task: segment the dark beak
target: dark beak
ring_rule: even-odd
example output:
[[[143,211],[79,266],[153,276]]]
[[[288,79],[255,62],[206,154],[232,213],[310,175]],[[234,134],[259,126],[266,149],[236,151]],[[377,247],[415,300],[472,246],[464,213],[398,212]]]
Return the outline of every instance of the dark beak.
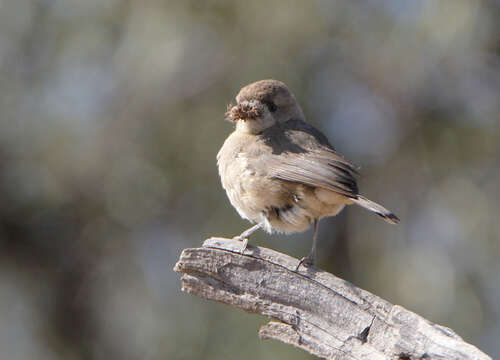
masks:
[[[225,114],[225,119],[229,121],[236,122],[237,120],[241,120],[245,121],[254,119],[262,115],[262,110],[257,106],[249,104],[246,100],[243,102],[238,104],[234,106],[229,105],[228,110]]]

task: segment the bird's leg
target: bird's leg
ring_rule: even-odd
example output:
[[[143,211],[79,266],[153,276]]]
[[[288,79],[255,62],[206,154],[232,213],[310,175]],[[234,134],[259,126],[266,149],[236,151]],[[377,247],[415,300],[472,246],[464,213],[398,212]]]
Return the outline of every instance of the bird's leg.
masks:
[[[319,220],[318,219],[314,219],[314,232],[313,237],[312,246],[310,254],[306,257],[302,258],[294,271],[298,271],[299,267],[303,264],[303,265],[310,266],[314,265],[314,263],[316,256],[316,248],[319,224]]]
[[[234,237],[233,239],[235,240],[242,241],[242,246],[241,253],[243,253],[246,249],[250,235],[261,228],[261,224],[257,224],[246,230],[238,236]]]

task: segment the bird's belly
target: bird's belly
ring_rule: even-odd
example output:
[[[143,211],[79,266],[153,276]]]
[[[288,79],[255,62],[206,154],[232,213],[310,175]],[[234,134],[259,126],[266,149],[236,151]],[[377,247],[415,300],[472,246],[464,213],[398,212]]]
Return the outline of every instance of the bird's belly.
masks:
[[[231,177],[231,181],[223,180],[229,200],[241,217],[254,222],[263,224],[263,228],[268,232],[280,232],[284,233],[299,232],[307,230],[314,219],[337,215],[344,207],[346,203],[326,203],[319,198],[313,189],[298,184],[290,188],[290,184],[277,180],[259,176],[250,170],[243,170]]]
[[[259,209],[256,205],[255,207],[243,187],[238,184],[233,184],[226,188],[226,192],[231,204],[237,211],[240,216],[245,219],[249,220],[253,222],[259,222],[262,209]]]
[[[269,178],[250,169],[240,169],[240,171],[233,172],[231,176],[222,178],[223,184],[230,202],[242,218],[263,224],[264,229],[269,232],[292,232],[303,231],[308,228],[312,218],[306,210],[301,208],[293,202],[294,194],[281,181]]]
[[[266,209],[266,202],[262,199],[266,199],[266,191],[265,193],[266,182],[264,178],[257,176],[255,172],[251,170],[239,167],[235,167],[234,171],[232,171],[227,176],[222,176],[222,182],[232,206],[236,209],[240,216],[254,222],[261,222],[261,213]]]
[[[311,225],[312,219],[312,215],[305,209],[297,205],[288,208],[282,209],[267,216],[266,220],[269,225],[268,226],[275,232],[286,233],[301,232],[307,230]]]

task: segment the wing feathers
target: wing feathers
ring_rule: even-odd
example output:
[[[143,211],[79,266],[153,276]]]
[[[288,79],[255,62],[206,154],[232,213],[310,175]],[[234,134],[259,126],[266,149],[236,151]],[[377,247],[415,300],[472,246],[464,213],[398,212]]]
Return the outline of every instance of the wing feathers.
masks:
[[[286,154],[281,154],[279,158],[269,163],[269,175],[273,178],[300,183],[308,186],[324,188],[341,194],[350,197],[354,197],[358,192],[356,181],[354,177],[355,170],[350,164],[326,157],[327,154],[320,154],[323,156],[318,156],[306,154],[299,155],[295,154],[290,155]],[[337,156],[336,154],[331,154]]]
[[[283,124],[278,124],[264,131],[260,136],[260,140],[255,148],[246,150],[259,160],[253,163],[255,169],[261,169],[266,172],[269,177],[286,181],[294,182],[313,187],[324,188],[355,199],[358,192],[355,176],[358,172],[355,166],[335,151],[323,134],[310,125],[300,120],[290,120]]]

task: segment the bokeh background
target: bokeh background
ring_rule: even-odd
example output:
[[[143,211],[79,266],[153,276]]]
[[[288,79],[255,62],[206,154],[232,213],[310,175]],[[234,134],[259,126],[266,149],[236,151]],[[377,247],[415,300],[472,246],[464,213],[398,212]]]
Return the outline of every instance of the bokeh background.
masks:
[[[495,358],[500,358],[500,1],[336,1],[2,0],[0,6],[0,358],[12,360],[31,359],[310,359],[306,352],[274,342],[260,342],[256,332],[265,319],[181,293],[179,276],[171,270],[183,248],[199,246],[209,236],[234,236],[248,226],[231,207],[219,183],[214,156],[233,127],[222,119],[226,108],[243,84],[266,78],[282,79],[292,89],[310,122],[325,132],[339,151],[361,167],[360,191],[391,209],[403,219],[399,227],[390,226],[364,210],[351,207],[320,225],[319,266],[376,294],[448,327]],[[310,248],[311,232],[288,236],[257,234],[251,241],[302,258]]]

